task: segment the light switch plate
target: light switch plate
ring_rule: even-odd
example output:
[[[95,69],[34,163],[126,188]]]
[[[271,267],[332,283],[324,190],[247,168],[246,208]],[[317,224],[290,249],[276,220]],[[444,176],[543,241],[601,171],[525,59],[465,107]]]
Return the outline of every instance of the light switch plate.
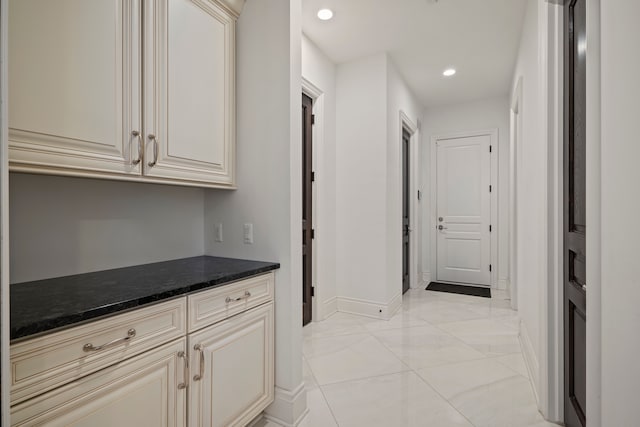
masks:
[[[215,241],[218,242],[223,242],[223,238],[222,223],[216,223],[214,229],[215,227],[215,232],[214,230],[215,236]]]
[[[244,243],[247,244],[252,244],[254,243],[253,232],[253,224],[251,223],[246,223],[243,225],[243,229]]]

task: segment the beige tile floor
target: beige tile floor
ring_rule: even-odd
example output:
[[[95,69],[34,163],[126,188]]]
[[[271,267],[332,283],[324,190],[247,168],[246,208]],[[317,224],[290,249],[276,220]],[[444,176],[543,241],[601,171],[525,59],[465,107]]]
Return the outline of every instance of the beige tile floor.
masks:
[[[411,426],[539,427],[556,425],[544,421],[537,408],[518,338],[518,318],[505,297],[499,294],[490,299],[418,290],[411,290],[404,296],[402,309],[389,321],[376,320],[337,312],[325,321],[308,325],[304,329],[304,378],[307,390],[309,413],[302,423],[301,427],[398,427]],[[273,423],[264,421],[258,425],[273,427]]]

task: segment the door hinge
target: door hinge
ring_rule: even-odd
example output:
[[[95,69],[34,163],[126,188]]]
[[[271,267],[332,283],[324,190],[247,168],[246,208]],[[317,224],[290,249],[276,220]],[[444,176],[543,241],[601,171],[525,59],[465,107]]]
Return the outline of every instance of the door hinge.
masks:
[[[492,150],[492,145],[490,145],[489,147],[489,151],[491,154]]]
[[[315,239],[315,230],[313,229],[311,229],[310,236],[311,234],[311,239]]]
[[[311,297],[314,297],[315,295],[315,287],[312,286],[311,289]]]
[[[313,170],[311,173],[311,181],[314,182],[315,180],[315,173]]]
[[[490,263],[489,268],[490,273],[492,270],[492,266]]]
[[[489,225],[489,231],[492,232],[492,225]]]
[[[489,187],[489,191],[491,194],[492,190],[492,185],[490,185]]]
[[[315,114],[312,114],[311,117],[311,124],[314,125],[315,125]]]

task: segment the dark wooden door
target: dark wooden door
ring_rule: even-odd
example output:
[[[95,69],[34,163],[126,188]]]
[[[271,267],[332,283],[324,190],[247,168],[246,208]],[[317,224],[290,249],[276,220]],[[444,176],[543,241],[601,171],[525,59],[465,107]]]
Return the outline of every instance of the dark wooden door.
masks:
[[[313,237],[312,220],[312,184],[313,180],[312,161],[312,133],[313,119],[312,108],[313,102],[311,98],[303,94],[302,97],[302,150],[303,154],[302,159],[302,198],[303,202],[302,213],[302,232],[303,240],[302,245],[303,261],[303,326],[312,321],[312,300],[313,296],[312,273],[312,241]]]
[[[564,146],[564,294],[563,302],[564,316],[564,402],[565,425],[571,427],[585,425],[586,401],[586,219],[585,211],[586,189],[586,9],[586,0],[565,0],[565,96],[564,127],[565,131]]]
[[[402,283],[403,293],[407,292],[410,286],[410,224],[410,149],[410,133],[405,129],[403,129],[402,140],[402,183],[403,187],[402,194],[402,205],[403,217],[402,240],[403,254],[402,269]]]

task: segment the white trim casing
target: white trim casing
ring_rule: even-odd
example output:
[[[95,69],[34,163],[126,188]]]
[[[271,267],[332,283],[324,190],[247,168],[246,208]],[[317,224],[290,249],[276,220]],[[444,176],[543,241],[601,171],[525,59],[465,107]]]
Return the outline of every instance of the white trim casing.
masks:
[[[288,427],[295,427],[299,425],[309,412],[307,405],[307,396],[304,381],[291,391],[276,386],[275,391],[274,402],[265,410],[264,417],[268,420],[281,426]]]
[[[324,248],[324,240],[321,232],[323,228],[323,222],[320,217],[323,212],[318,203],[318,197],[322,184],[320,175],[313,183],[312,204],[312,227],[315,231],[315,237],[312,241],[312,283],[315,289],[315,295],[312,299],[312,320],[317,321],[322,320],[331,315],[325,311],[325,306],[320,301],[326,298],[325,291],[321,285],[324,281],[321,273],[323,266],[323,258],[321,254]],[[312,166],[314,171],[323,170],[322,166],[323,162],[322,151],[317,147],[322,147],[324,142],[325,99],[323,91],[307,79],[302,76],[302,93],[312,98],[313,102],[312,112],[315,117],[315,122],[312,128],[312,139],[313,143],[312,156]]]
[[[498,224],[498,196],[499,192],[498,175],[499,131],[496,127],[492,129],[475,131],[464,131],[431,136],[430,143],[431,166],[430,175],[430,202],[431,208],[429,224],[430,248],[430,262],[431,280],[438,280],[437,275],[437,235],[435,227],[431,224],[436,224],[437,210],[437,142],[440,140],[480,136],[490,136],[492,149],[490,157],[491,159],[491,184],[493,189],[490,195],[491,200],[490,204],[491,208],[491,213],[490,218],[493,229],[491,236],[491,250],[490,258],[492,266],[490,284],[491,288],[498,289],[498,283],[499,261],[498,252],[498,235],[500,231]]]
[[[400,110],[399,114],[400,118],[399,123],[400,153],[399,157],[402,165],[402,144],[403,130],[406,129],[410,133],[409,151],[410,163],[409,167],[410,181],[409,189],[410,211],[410,248],[409,252],[410,262],[410,269],[409,273],[410,283],[410,288],[415,288],[419,287],[421,282],[418,273],[419,253],[419,249],[418,245],[420,233],[420,225],[417,196],[417,191],[419,179],[419,171],[418,160],[419,156],[418,149],[420,139],[417,125],[412,121],[404,111]],[[402,194],[402,187],[399,192]]]
[[[9,345],[10,327],[9,304],[9,202],[8,193],[9,189],[8,182],[8,129],[7,94],[8,82],[7,77],[8,67],[7,63],[8,51],[8,0],[0,0],[0,320],[0,371],[4,380],[0,386],[0,410],[1,416],[0,425],[10,426],[10,383],[7,379],[11,374],[9,360]]]
[[[541,298],[539,302],[541,310],[539,374],[536,391],[540,410],[547,420],[560,422],[563,418],[563,318],[562,314],[563,296],[563,209],[564,204],[563,173],[563,113],[564,109],[563,82],[564,41],[563,26],[563,6],[542,1],[539,5],[539,60],[540,124],[543,136],[547,143],[545,147],[547,162],[546,186],[547,192],[545,211],[546,247],[547,260],[543,277],[547,278],[546,283],[541,285]]]
[[[422,274],[422,284],[423,286],[427,286],[431,281],[431,272],[429,271],[423,271]]]
[[[517,250],[518,246],[517,229],[517,221],[518,213],[517,209],[518,201],[518,171],[520,162],[520,158],[522,135],[522,125],[523,121],[521,108],[523,100],[523,79],[521,75],[517,82],[511,105],[511,127],[509,184],[509,249],[509,279],[508,288],[511,301],[511,309],[518,310],[517,265]]]
[[[538,382],[540,371],[539,362],[529,335],[526,328],[525,323],[521,321],[519,331],[519,338],[523,355],[529,376],[530,379],[533,386],[532,388],[535,396],[536,401],[540,401],[538,391],[539,387]]]
[[[338,301],[337,297],[332,297],[324,302],[323,312],[323,317],[318,319],[320,320],[324,320],[334,314],[338,311]]]
[[[586,194],[586,219],[587,223],[586,238],[586,257],[588,261],[586,269],[587,284],[586,367],[587,373],[586,396],[586,417],[588,426],[599,426],[603,425],[601,392],[602,386],[602,322],[601,291],[602,287],[601,264],[602,255],[601,250],[601,118],[601,44],[600,8],[601,0],[587,0],[586,23],[587,30],[586,89],[587,104],[586,109]]]

